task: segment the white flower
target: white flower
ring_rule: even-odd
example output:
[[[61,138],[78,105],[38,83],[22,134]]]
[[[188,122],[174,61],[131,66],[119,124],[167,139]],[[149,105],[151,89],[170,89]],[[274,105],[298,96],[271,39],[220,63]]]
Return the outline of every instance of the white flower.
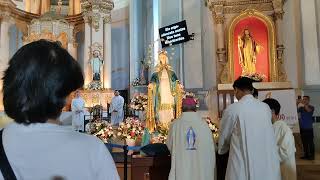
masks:
[[[119,132],[118,131],[117,136],[121,136],[122,134],[123,133]]]
[[[127,124],[127,128],[130,128],[132,126],[129,124]]]
[[[131,136],[129,135],[126,136],[127,139],[131,139]]]

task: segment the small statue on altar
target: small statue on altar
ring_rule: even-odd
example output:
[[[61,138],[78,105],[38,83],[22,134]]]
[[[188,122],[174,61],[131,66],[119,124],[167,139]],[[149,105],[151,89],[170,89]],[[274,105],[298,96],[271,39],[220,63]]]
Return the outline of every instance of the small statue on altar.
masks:
[[[92,69],[92,73],[93,81],[100,81],[101,79],[101,66],[103,65],[103,61],[101,57],[100,56],[100,51],[96,50],[94,51],[93,52],[93,57],[90,61],[91,67]]]
[[[62,10],[62,5],[64,3],[60,0],[58,0],[56,9],[56,13],[59,15],[60,15]]]
[[[242,68],[242,75],[251,74],[257,73],[256,72],[256,63],[257,59],[256,58],[257,54],[259,54],[263,48],[263,47],[256,43],[249,30],[245,28],[241,36],[238,36],[238,44],[239,58],[239,62]]]
[[[168,63],[168,59],[166,51],[161,51],[159,54],[159,59],[160,63],[156,66],[155,71],[152,75],[150,82],[148,86],[148,98],[147,113],[146,126],[150,132],[154,132],[156,125],[156,121],[164,126],[168,126],[172,120],[181,116],[182,104],[183,88],[176,75]]]

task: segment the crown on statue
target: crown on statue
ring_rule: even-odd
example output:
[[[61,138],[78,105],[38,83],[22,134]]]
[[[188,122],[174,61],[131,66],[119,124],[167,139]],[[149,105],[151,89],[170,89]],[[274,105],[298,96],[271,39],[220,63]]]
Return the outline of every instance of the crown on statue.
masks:
[[[167,51],[165,50],[161,50],[159,53],[159,55],[162,54],[167,55]]]

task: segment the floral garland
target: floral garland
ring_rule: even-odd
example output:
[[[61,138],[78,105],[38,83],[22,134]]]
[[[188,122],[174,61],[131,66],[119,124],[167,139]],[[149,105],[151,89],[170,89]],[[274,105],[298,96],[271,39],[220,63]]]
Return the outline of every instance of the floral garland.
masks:
[[[163,124],[158,124],[156,130],[157,134],[156,132],[156,135],[152,137],[151,142],[154,143],[161,143],[165,144],[167,139],[169,129],[168,126],[162,125]]]
[[[248,73],[247,74],[243,74],[242,77],[246,77],[258,82],[261,82],[267,78],[264,74],[256,73],[250,73],[252,74]]]
[[[131,109],[137,111],[145,111],[147,107],[148,100],[148,96],[144,94],[140,94],[135,96],[134,97],[131,101],[129,106],[130,108]]]
[[[105,121],[97,121],[95,122],[87,123],[86,128],[87,133],[95,136],[102,140],[104,143],[108,143],[111,138],[114,137],[114,131],[111,124]]]
[[[102,84],[101,81],[91,81],[93,82],[89,83],[85,89],[88,90],[103,90]]]
[[[141,122],[140,122],[138,118],[132,117],[128,117],[125,121],[120,123],[118,128],[117,129],[117,137],[121,138],[122,139],[133,139],[135,140],[142,137],[144,133],[144,127]]]
[[[132,86],[136,87],[134,86],[140,86],[144,85],[141,81],[141,79],[139,78],[137,78],[132,81]]]
[[[208,125],[210,130],[211,130],[213,139],[216,140],[217,140],[217,139],[219,136],[218,132],[219,130],[218,126],[212,121],[210,117],[204,117],[205,120]]]

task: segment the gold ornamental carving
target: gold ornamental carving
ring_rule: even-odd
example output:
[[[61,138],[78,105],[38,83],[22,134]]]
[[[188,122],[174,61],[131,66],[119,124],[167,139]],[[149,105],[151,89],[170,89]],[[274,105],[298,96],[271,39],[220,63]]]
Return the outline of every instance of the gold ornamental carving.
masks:
[[[284,11],[278,11],[280,12],[275,12],[274,15],[275,20],[282,20],[283,19]]]
[[[207,0],[206,4],[212,12],[215,12],[216,11],[215,7],[218,6],[218,5],[223,7],[223,13],[225,14],[229,14],[240,13],[248,9],[255,9],[259,11],[273,11],[274,9],[272,0],[257,0],[253,1],[251,0],[243,1],[239,1],[231,2],[223,1]]]
[[[100,21],[102,17],[103,19],[103,23],[110,23],[111,21],[111,11],[114,7],[114,4],[112,0],[82,0],[81,3],[82,10],[84,15],[84,19],[86,23],[87,22],[96,30],[94,31],[98,31],[100,27]]]
[[[214,15],[213,17],[216,24],[224,24],[225,18],[223,15],[218,15],[220,16]]]
[[[109,24],[112,22],[111,14],[107,15],[103,17],[103,21],[106,25],[106,23]]]

